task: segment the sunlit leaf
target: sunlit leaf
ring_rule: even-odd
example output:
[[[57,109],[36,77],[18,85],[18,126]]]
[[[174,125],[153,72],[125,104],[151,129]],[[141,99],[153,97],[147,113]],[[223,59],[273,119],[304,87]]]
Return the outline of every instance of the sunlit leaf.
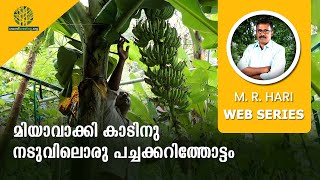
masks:
[[[131,100],[131,109],[130,111],[141,118],[142,120],[148,124],[150,124],[154,125],[155,123],[151,117],[149,112],[147,108],[143,102],[138,98],[135,96],[131,94],[130,96]]]
[[[73,67],[77,60],[78,61],[82,61],[82,53],[76,50],[72,49],[66,48],[63,46],[61,46],[58,51],[56,64],[57,72],[56,76],[61,86],[65,88],[67,87],[70,80],[71,80]]]
[[[202,43],[202,47],[205,49],[210,49],[217,48],[218,46],[218,36],[216,35],[211,34],[213,33],[208,33],[202,32],[201,34],[204,39]]]
[[[72,36],[74,33],[78,33],[68,13],[69,12],[67,12],[50,26],[53,30],[61,33],[65,35],[65,36],[72,37]]]
[[[200,6],[199,2],[196,0],[166,0],[173,6],[182,13],[182,20],[185,26],[201,32],[212,33],[216,35],[218,34],[217,27],[217,23],[216,21],[212,21],[206,18],[201,9]]]
[[[195,68],[201,68],[206,70],[210,68],[211,66],[211,65],[208,61],[200,60],[193,60],[192,63]]]
[[[312,109],[316,110],[320,110],[320,101],[315,101],[310,105],[312,105]]]

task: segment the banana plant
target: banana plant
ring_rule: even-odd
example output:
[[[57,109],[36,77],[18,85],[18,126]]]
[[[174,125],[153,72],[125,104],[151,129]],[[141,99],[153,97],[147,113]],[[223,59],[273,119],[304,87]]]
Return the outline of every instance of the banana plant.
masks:
[[[81,3],[78,3],[59,19],[52,27],[56,30],[71,39],[70,44],[75,48],[73,49],[62,47],[59,51],[57,63],[58,72],[57,77],[62,85],[68,90],[67,86],[72,86],[68,88],[73,90],[71,102],[79,98],[77,124],[82,125],[88,125],[95,120],[99,127],[104,127],[108,114],[109,107],[106,105],[108,97],[108,93],[106,80],[108,70],[112,72],[112,67],[107,65],[113,60],[109,57],[111,44],[117,44],[121,35],[129,26],[131,19],[140,15],[139,11],[143,8],[162,8],[169,4],[163,0],[133,0],[129,1],[125,0],[89,0],[88,8]],[[74,170],[71,178],[78,179],[91,179],[93,171],[88,162],[84,160],[74,160],[72,167]],[[91,144],[92,140],[88,141],[80,138],[76,140],[76,145],[81,146]],[[72,40],[74,34],[79,35],[79,41]],[[65,92],[66,97],[69,94]]]
[[[90,124],[93,119],[102,119],[99,116],[101,107],[95,107],[93,108],[86,106],[90,104],[100,104],[92,102],[99,100],[102,93],[96,90],[106,86],[104,81],[112,71],[116,62],[109,56],[110,46],[118,40],[122,32],[126,30],[132,18],[139,17],[141,8],[161,9],[170,3],[175,7],[182,12],[185,25],[189,26],[200,32],[205,38],[203,44],[207,44],[206,47],[216,47],[217,43],[211,39],[217,37],[217,22],[206,18],[202,12],[215,13],[217,8],[216,1],[203,0],[198,2],[194,0],[174,1],[170,1],[166,2],[162,0],[134,0],[129,2],[124,0],[112,0],[108,1],[102,0],[89,0],[89,7],[86,7],[80,3],[77,4],[57,21],[52,27],[58,31],[71,39],[70,43],[76,50],[65,48],[59,49],[59,54],[56,66],[58,70],[57,77],[62,85],[65,89],[63,96],[71,96],[71,90],[80,85],[81,80],[83,92],[79,92],[80,98],[84,104],[80,105],[79,124]],[[71,38],[73,34],[79,34],[80,43],[73,40]],[[88,97],[97,97],[97,100],[89,100]],[[91,111],[87,112],[87,109],[95,109],[95,112]],[[80,94],[88,94],[82,98]],[[92,84],[98,85],[91,89]],[[87,115],[85,118],[81,113]],[[89,92],[84,92],[90,88]]]
[[[60,83],[65,89],[62,95],[67,97],[72,94],[76,94],[80,100],[79,109],[79,116],[78,123],[84,125],[89,124],[93,121],[103,121],[102,115],[104,111],[103,105],[106,100],[107,95],[107,91],[101,91],[101,89],[106,89],[107,85],[104,81],[113,70],[117,61],[109,56],[111,44],[116,44],[121,35],[128,27],[132,18],[139,17],[141,8],[159,8],[167,6],[169,4],[162,0],[134,0],[130,1],[120,0],[90,0],[88,8],[81,3],[78,3],[52,25],[52,28],[61,33],[70,39],[69,44],[75,48],[60,47],[58,53],[56,65],[57,71],[56,76]],[[72,39],[74,34],[78,34],[79,40]],[[77,91],[79,89],[80,93],[71,93],[71,91]]]

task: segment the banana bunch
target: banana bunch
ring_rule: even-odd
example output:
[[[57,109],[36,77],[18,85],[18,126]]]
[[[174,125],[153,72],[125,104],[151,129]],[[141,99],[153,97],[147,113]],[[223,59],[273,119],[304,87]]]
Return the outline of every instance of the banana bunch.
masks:
[[[163,68],[156,70],[152,71],[152,73],[151,75],[157,75],[153,77],[158,77],[155,79],[153,84],[157,86],[174,87],[180,87],[183,82],[184,84],[184,76],[182,71],[177,71],[171,67],[165,67],[167,68]],[[150,74],[151,73],[147,72],[148,75],[150,75]],[[151,76],[150,78],[152,78]]]
[[[150,30],[154,36],[153,41],[159,43],[164,41],[164,39],[168,36],[167,32],[168,34],[167,30],[171,28],[169,24],[165,21],[157,18],[153,20],[149,20],[149,26]]]
[[[167,95],[168,93],[168,98],[172,103],[177,105],[178,106],[184,106],[189,104],[188,98],[188,94],[184,90],[177,88],[172,88],[168,91]]]
[[[168,6],[162,9],[144,9],[146,15],[148,19],[153,19],[158,18],[163,20],[167,20],[167,19],[171,18],[174,13],[175,8],[174,7],[170,5],[171,6]]]
[[[158,44],[152,44],[154,45],[149,45],[143,48],[140,48],[139,51],[142,56],[141,61],[147,65],[147,66],[152,67],[156,65],[165,66],[166,64],[170,64],[172,63],[174,58],[177,54],[177,49],[173,47],[168,47],[168,48],[162,45]]]
[[[150,45],[149,46],[142,48],[139,49],[139,51],[142,56],[141,61],[149,67],[152,67],[159,64],[158,59],[163,58],[160,56],[162,55],[157,52],[159,52],[159,48],[158,46]]]
[[[143,47],[147,46],[150,40],[153,39],[153,35],[148,29],[148,24],[142,21],[139,21],[137,25],[134,27],[132,31],[135,37],[135,44],[139,47]]]
[[[144,72],[145,74],[148,78],[152,78],[156,76],[156,75],[150,68],[149,66],[147,70],[147,71]],[[148,83],[149,84],[151,85],[152,84]]]
[[[183,62],[179,62],[177,61],[179,60],[175,59],[172,64],[174,70],[175,69],[177,71],[181,71],[181,73],[186,66],[186,63],[182,61]]]
[[[178,36],[177,30],[169,25],[169,23],[163,20],[157,18],[153,20],[148,20],[146,24],[147,30],[144,30],[144,32],[147,32],[152,35],[146,35],[149,37],[156,43],[165,45],[167,47],[172,47],[179,48],[180,46],[180,39]]]
[[[172,16],[174,9],[172,6],[159,10],[145,9],[147,20],[138,22],[137,26],[133,29],[133,33],[135,36],[135,43],[139,46],[139,50],[141,55],[141,61],[149,67],[145,73],[145,82],[151,86],[151,91],[158,97],[158,101],[164,105],[172,107],[173,106],[178,109],[185,109],[189,106],[188,94],[188,90],[185,84],[183,69],[185,68],[186,64],[182,62],[178,62],[177,55],[178,49],[180,46],[180,39],[178,36],[177,30],[169,25],[170,24],[164,20]]]
[[[157,96],[161,97],[161,102],[165,104],[173,104],[177,106],[181,109],[185,109],[189,104],[188,96],[188,92],[187,88],[182,85],[185,83],[184,79],[184,75],[182,71],[178,71],[176,70],[172,67],[165,67],[167,68],[155,69],[155,67],[152,71],[149,67],[145,74],[148,78],[145,78],[145,82],[151,86],[151,91]]]
[[[142,49],[139,49],[139,51],[142,56],[140,60],[142,62],[148,66],[148,67],[152,67],[158,64],[156,60],[157,60],[156,58],[158,55],[155,56],[154,52],[153,54],[150,45],[149,47],[146,47]]]
[[[135,37],[136,46],[143,47],[147,46],[150,40],[152,40],[157,43],[159,44],[163,44],[167,47],[172,47],[179,48],[180,46],[180,39],[178,36],[177,30],[169,25],[170,24],[165,21],[157,18],[153,20],[139,21],[137,25],[134,27],[132,31]]]
[[[175,106],[179,106],[180,109],[184,109],[188,107],[189,103],[187,90],[185,90],[177,88],[171,88],[167,89],[163,87],[152,87],[151,90],[156,96],[163,97],[159,100],[163,103],[166,104],[174,104]]]
[[[180,38],[178,36],[177,30],[174,28],[170,27],[168,28],[167,28],[164,35],[165,39],[164,38],[163,44],[167,47],[172,47],[179,48],[181,44],[180,43]]]

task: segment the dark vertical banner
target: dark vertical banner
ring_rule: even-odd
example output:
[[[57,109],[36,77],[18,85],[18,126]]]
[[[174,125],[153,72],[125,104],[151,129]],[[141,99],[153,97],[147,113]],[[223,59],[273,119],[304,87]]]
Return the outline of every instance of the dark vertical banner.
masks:
[[[310,26],[311,22],[310,15],[311,8],[309,3],[304,3],[303,8],[296,3],[289,3],[286,1],[280,1],[272,0],[262,5],[259,1],[243,0],[245,1],[228,0],[219,2],[219,91],[218,124],[220,132],[229,133],[305,133],[309,131],[311,127],[310,84],[311,79],[310,42]]]

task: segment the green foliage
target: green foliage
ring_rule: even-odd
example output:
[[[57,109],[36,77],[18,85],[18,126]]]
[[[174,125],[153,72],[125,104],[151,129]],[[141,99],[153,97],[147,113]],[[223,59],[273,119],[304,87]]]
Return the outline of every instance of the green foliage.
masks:
[[[320,77],[319,61],[318,62],[315,60],[319,60],[317,56],[315,55],[313,55],[314,58],[312,59],[311,70],[311,84],[312,88],[318,95],[319,97],[320,93],[320,81],[319,77]],[[319,53],[318,54],[319,56]],[[315,56],[317,57],[314,57]]]
[[[153,125],[155,124],[151,116],[149,111],[143,102],[143,100],[136,97],[137,96],[131,95],[130,94],[131,102],[131,111],[127,113],[128,119],[129,119],[133,121],[138,122],[142,124],[149,124]]]
[[[71,95],[72,87],[78,86],[83,78],[83,57],[82,52],[76,49],[67,48],[63,46],[61,46],[58,51],[57,57],[57,61],[55,63],[55,67],[57,71],[56,77],[58,80],[61,86],[64,88],[64,92],[61,94],[65,97],[69,97]],[[110,55],[109,58],[108,64],[106,64],[107,72],[106,77],[109,77],[113,71],[116,66],[118,60],[112,57]],[[72,41],[68,42],[74,47],[82,49],[80,45],[77,41],[72,40]]]
[[[56,92],[53,90],[42,86],[41,90],[38,84],[36,87],[36,91],[37,95],[35,100],[34,97],[34,93],[33,82],[29,81],[28,87],[24,98],[19,116],[18,122],[25,121],[31,124],[34,124],[35,115],[34,112],[34,101],[38,107],[36,116],[44,123],[52,124],[56,124],[60,121],[62,117],[61,113],[57,110],[57,101],[53,100],[39,103],[42,98],[40,96],[40,91],[43,98],[53,97],[57,97],[58,92]],[[40,50],[37,57],[37,60],[34,66],[33,71],[31,75],[43,81],[45,81],[58,86],[58,82],[54,75],[56,72],[53,66],[54,62],[54,57],[57,53],[54,48],[48,48],[46,42],[40,46]],[[2,111],[0,113],[0,119],[7,119],[14,99],[16,95],[16,92],[20,83],[21,77],[12,74],[4,71],[0,71],[0,75],[3,86],[1,86],[0,93],[2,95],[9,93],[13,94],[1,98],[0,102],[1,102],[0,106]],[[26,53],[22,51],[6,63],[5,66],[22,71],[25,67],[25,63],[29,57],[25,55],[22,56],[20,55]],[[2,123],[6,124],[6,120]]]
[[[320,110],[320,101],[316,101],[312,102],[311,106],[312,104],[312,109],[315,110]]]
[[[199,0],[199,2],[201,5],[202,10],[204,13],[211,14],[217,14],[218,10],[218,1],[216,0]]]
[[[110,2],[105,4],[101,10],[97,15],[94,20],[95,23],[110,24],[115,23],[113,22],[117,19],[113,18],[117,16],[117,5],[115,0],[111,0]]]
[[[64,46],[61,46],[58,51],[56,64],[55,65],[57,72],[56,76],[59,81],[60,85],[64,88],[67,88],[68,84],[70,80],[71,74],[72,76],[72,71],[76,62],[78,61],[77,65],[78,64],[81,65],[82,57],[82,53],[76,50],[63,47]],[[79,83],[81,82],[76,82]]]
[[[319,27],[320,23],[320,10],[319,12],[320,1],[318,0],[311,0],[311,23],[314,25]]]
[[[74,25],[73,26],[73,22],[68,13],[69,12],[67,12],[51,25],[50,28],[57,32],[59,32],[64,35],[70,37],[72,37],[73,34],[77,33],[77,31]]]
[[[312,35],[311,38],[311,49],[312,53],[311,66],[311,86],[312,88],[319,97],[320,95],[320,78],[319,80],[320,74],[320,52],[319,48],[320,40],[320,35],[318,31],[317,33]],[[312,0],[312,17],[311,15],[312,20],[312,24],[316,24],[315,25],[319,22],[319,16],[320,18],[319,11],[319,10],[315,8],[318,7],[320,1],[318,0]]]
[[[195,105],[199,103],[203,103],[204,101],[209,99],[216,103],[217,103],[217,69],[207,62],[202,60],[193,60],[193,65],[196,69],[189,73],[187,69],[185,69],[186,79],[186,81],[187,85],[191,88],[190,91],[190,97],[192,101],[190,102]]]
[[[81,3],[77,4],[60,18],[52,26],[53,29],[63,34],[72,40],[68,42],[78,50],[61,47],[58,54],[56,67],[58,72],[57,77],[61,85],[65,88],[63,96],[69,96],[71,92],[72,87],[77,86],[83,78],[82,74],[83,70],[82,64],[86,62],[90,62],[91,58],[84,59],[82,53],[88,50],[83,48],[88,46],[84,45],[84,41],[90,38],[97,40],[92,48],[97,49],[98,46],[102,49],[107,49],[120,38],[120,34],[124,32],[128,27],[133,17],[140,18],[140,11],[139,7],[148,7],[148,0],[143,2],[140,0],[131,1],[128,5],[128,1],[118,0],[113,0],[109,1],[91,1],[89,4],[89,8],[84,7]],[[106,69],[106,78],[112,73],[116,65],[116,59],[109,56],[110,57],[102,60],[108,61],[105,63]],[[169,4],[161,0],[157,0],[152,6],[159,5],[161,6]],[[81,42],[70,38],[77,32],[80,37]],[[104,57],[103,55],[98,57]],[[104,52],[108,53],[109,51]]]
[[[156,18],[160,18],[161,19],[166,20],[172,17],[174,13],[175,9],[173,6],[167,6],[169,7],[165,7],[162,11],[162,9],[145,9],[145,13],[147,17],[147,18],[152,20]]]
[[[274,34],[272,40],[281,45],[285,48],[286,54],[285,53],[286,58],[286,62],[285,71],[289,68],[293,61],[295,56],[296,46],[295,39],[292,32],[288,26],[281,20],[275,17],[267,15],[260,15],[249,18],[240,24],[236,30],[232,38],[231,51],[233,59],[236,65],[241,58],[246,47],[250,44],[254,43],[256,40],[255,31],[255,27],[257,20],[264,18],[268,18],[273,24]]]
[[[213,21],[208,19],[203,12],[203,11],[208,12],[207,8],[211,9],[212,13],[216,12],[217,6],[217,1],[213,0],[203,1],[200,2],[196,0],[168,0],[169,3],[182,13],[182,20],[185,26],[192,29],[200,32],[200,33],[204,38],[203,44],[203,48],[207,48],[208,49],[217,47],[218,24],[217,21]]]
[[[179,114],[178,119],[181,126],[180,137],[176,134],[166,120],[170,118],[167,112],[159,113],[163,108],[149,99],[144,86],[140,83],[134,83],[131,97],[132,105],[127,117],[142,124],[156,124],[160,126],[161,132],[160,141],[153,144],[163,147],[170,145],[173,141],[185,146],[225,146],[236,151],[236,157],[223,164],[214,159],[171,159],[149,160],[140,164],[139,173],[139,179],[186,179],[290,179],[319,179],[320,175],[318,169],[320,162],[319,154],[320,148],[314,132],[304,135],[292,134],[220,134],[217,129],[217,74],[218,68],[211,66],[209,62],[198,60],[192,60],[192,72],[187,67],[183,69],[186,86],[190,88],[189,104],[187,108],[192,113],[186,114]],[[59,160],[46,160],[41,163],[37,163],[33,160],[27,159],[10,159],[4,175],[0,179],[70,179],[71,166],[69,161]],[[57,80],[53,76],[56,72],[53,66],[53,58],[57,52],[53,56],[44,51],[38,56],[39,60],[33,68],[38,69],[33,73],[39,78],[57,84]],[[60,124],[63,117],[56,108],[56,102],[39,105],[38,115],[43,118],[42,124]],[[63,145],[73,146],[72,139],[40,139],[35,140],[31,139],[24,139],[20,142],[15,141],[10,145],[37,146],[50,146],[54,142],[59,142]],[[33,123],[33,106],[29,103],[33,101],[33,88],[29,88],[19,120]],[[7,73],[0,71],[3,86],[0,87],[0,92],[14,92],[20,80]],[[312,53],[312,82],[316,87],[320,87],[319,76],[319,54],[317,50]],[[129,56],[131,60],[136,60],[146,72],[148,68],[137,59],[141,58],[139,47],[135,46],[130,41],[130,49]],[[202,12],[215,12],[216,3],[210,7],[211,0],[199,0]],[[66,56],[60,64],[73,70],[77,61]],[[17,69],[22,69],[25,65],[19,56],[14,62],[5,65]],[[179,62],[188,57],[180,46],[177,53]],[[81,51],[82,46],[73,41],[68,42]],[[4,103],[0,100],[0,107],[10,107],[8,102]],[[52,92],[44,90],[44,96],[51,96]],[[13,152],[9,150],[7,158],[11,158]],[[156,65],[151,68],[159,70],[161,65]],[[314,103],[313,108],[317,109],[320,103]],[[136,79],[136,75],[130,74],[130,79]],[[213,38],[211,44],[217,44],[217,40]],[[165,83],[165,79],[160,79],[161,83]],[[171,63],[163,63],[164,67]],[[183,4],[188,1],[178,1]],[[65,50],[70,47],[61,47]],[[320,40],[315,40],[315,45]],[[76,57],[74,53],[70,57]],[[82,63],[77,64],[80,68]],[[158,113],[155,107],[159,109]],[[63,73],[62,69],[59,73]]]
[[[131,108],[127,115],[127,118],[134,122],[138,122],[141,124],[150,124],[154,125],[155,123],[154,119],[158,119],[158,115],[156,109],[154,105],[148,97],[141,83],[137,83],[133,84],[133,93],[130,94],[131,100]],[[130,75],[131,80],[132,79],[136,79],[136,77],[132,72]]]
[[[142,8],[157,9],[161,9],[165,7],[170,6],[170,4],[164,0],[145,0],[141,5],[140,7]],[[128,1],[122,0],[126,2]]]

